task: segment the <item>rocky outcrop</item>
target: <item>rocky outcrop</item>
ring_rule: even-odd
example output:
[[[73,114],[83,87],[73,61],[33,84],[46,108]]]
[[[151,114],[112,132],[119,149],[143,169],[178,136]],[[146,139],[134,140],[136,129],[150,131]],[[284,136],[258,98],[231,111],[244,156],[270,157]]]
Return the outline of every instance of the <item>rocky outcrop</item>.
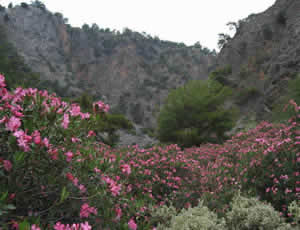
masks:
[[[163,41],[146,35],[126,30],[122,33],[99,29],[95,24],[91,27],[74,28],[67,24],[60,13],[53,14],[42,7],[30,5],[26,7],[18,6],[0,11],[0,26],[4,27],[8,37],[25,61],[35,72],[39,72],[45,83],[45,87],[53,87],[60,96],[78,96],[84,92],[88,92],[98,99],[102,98],[112,106],[113,110],[121,112],[135,122],[150,127],[155,125],[155,117],[169,90],[183,84],[190,79],[206,79],[210,69],[215,61],[215,56],[204,52],[201,48],[194,47],[187,47],[181,44]]]
[[[238,25],[236,34],[224,47],[218,56],[217,64],[217,68],[231,68],[231,73],[224,76],[229,84],[233,85],[239,92],[237,100],[243,115],[250,114],[260,120],[269,118],[272,107],[277,101],[280,96],[284,94],[288,81],[296,76],[300,69],[300,1],[296,0],[277,0],[276,3],[264,12],[256,15],[251,15],[245,19],[240,21]]]

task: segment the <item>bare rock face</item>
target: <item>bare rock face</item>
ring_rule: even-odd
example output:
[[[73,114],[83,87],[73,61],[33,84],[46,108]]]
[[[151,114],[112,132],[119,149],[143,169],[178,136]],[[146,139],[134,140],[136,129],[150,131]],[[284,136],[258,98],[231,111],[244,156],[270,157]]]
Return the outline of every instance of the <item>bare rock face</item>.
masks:
[[[191,47],[171,42],[167,42],[131,31],[127,29],[122,33],[99,29],[95,24],[91,27],[73,28],[65,22],[61,14],[53,14],[45,9],[30,5],[26,8],[18,6],[0,12],[0,26],[4,27],[10,40],[32,70],[41,74],[42,80],[46,80],[46,85],[53,86],[58,94],[62,96],[80,96],[82,92],[87,92],[99,99],[103,99],[112,106],[114,110],[119,111],[135,122],[148,127],[154,127],[157,113],[169,90],[183,84],[190,79],[203,79],[207,78],[209,71],[215,62],[215,55],[205,54],[201,48]]]
[[[300,0],[277,0],[275,4],[261,14],[251,15],[240,22],[235,35],[224,47],[218,56],[217,64],[217,68],[231,67],[232,72],[225,77],[228,83],[236,88],[240,92],[240,96],[245,96],[239,98],[239,103],[241,110],[244,115],[250,114],[255,116],[257,120],[268,119],[272,107],[284,92],[288,81],[294,77],[300,70]]]

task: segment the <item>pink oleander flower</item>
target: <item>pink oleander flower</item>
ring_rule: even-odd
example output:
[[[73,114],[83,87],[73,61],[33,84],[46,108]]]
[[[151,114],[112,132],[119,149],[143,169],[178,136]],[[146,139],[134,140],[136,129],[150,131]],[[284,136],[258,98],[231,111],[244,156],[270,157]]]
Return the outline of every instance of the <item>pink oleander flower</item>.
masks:
[[[99,102],[94,102],[93,105],[93,111],[96,112],[98,111],[107,113],[108,112],[110,108],[109,105],[105,104],[101,101],[97,101]]]
[[[287,180],[288,180],[289,176],[288,178],[288,175],[282,175],[281,174],[280,179]]]
[[[116,196],[120,194],[121,187],[120,183],[119,185],[113,184],[110,186],[110,190],[113,196]]]
[[[31,136],[33,137],[33,140],[35,144],[40,145],[42,142],[40,134],[41,133],[37,130],[35,130],[32,134]]]
[[[93,228],[87,223],[89,222],[84,222],[86,223],[81,223],[80,228],[81,226],[81,230],[90,230]]]
[[[28,152],[30,149],[29,145],[32,140],[32,137],[26,134],[23,130],[21,130],[14,132],[13,136],[17,137],[18,146],[24,150],[26,152]]]
[[[72,143],[76,143],[81,141],[79,140],[81,139],[72,137],[71,139]]]
[[[122,215],[122,209],[120,207],[116,207],[115,209],[116,215],[116,220],[120,220],[120,219]]]
[[[43,140],[43,145],[48,148],[50,147],[49,140],[49,139],[45,137]]]
[[[20,119],[14,116],[12,116],[8,121],[6,124],[6,130],[8,130],[14,132],[21,126],[21,122]]]
[[[6,86],[5,82],[5,78],[1,73],[0,75],[0,87],[4,87],[3,88]]]
[[[82,113],[80,114],[81,118],[82,119],[86,119],[90,118],[90,113]]]
[[[31,226],[31,230],[41,230],[39,227],[34,224]]]
[[[3,160],[3,165],[5,170],[9,172],[12,168],[12,165],[10,161],[8,160]]]
[[[84,185],[80,184],[78,187],[81,193],[85,193],[86,191],[86,189]]]
[[[70,121],[69,120],[69,115],[65,113],[64,116],[62,124],[62,127],[65,129],[67,129]]]
[[[287,188],[285,190],[285,194],[291,193],[293,191]]]
[[[131,169],[130,165],[126,164],[122,165],[120,167],[123,173],[125,173],[129,175],[131,173]]]
[[[72,161],[72,159],[74,155],[71,151],[66,152],[64,155],[68,158],[66,159],[67,161],[68,162]]]
[[[87,137],[94,136],[96,136],[95,132],[91,130],[88,132],[88,133]]]
[[[25,134],[23,130],[19,130],[19,131],[14,132],[13,136],[17,137],[18,138],[19,138]]]
[[[131,230],[136,230],[137,229],[137,225],[133,219],[130,219],[129,223],[128,221],[128,226],[130,229]]]
[[[11,221],[12,223],[12,229],[16,229],[17,230],[19,229],[19,225],[17,221],[13,220]]]
[[[58,114],[62,114],[63,113],[63,109],[61,108],[59,108],[56,113]]]
[[[24,116],[21,112],[17,111],[15,111],[13,112],[14,116],[19,117],[24,117]]]
[[[58,154],[59,156],[58,149],[57,148],[53,149],[49,148],[51,149],[47,149],[49,150],[47,151],[51,157],[52,160],[58,160]]]
[[[53,225],[53,228],[56,230],[65,230],[65,225],[60,223],[61,222],[57,222],[54,227]]]
[[[71,181],[72,183],[74,180],[74,176],[70,173],[69,172],[67,173],[66,174],[67,179]]]
[[[10,193],[9,199],[12,200],[17,196],[15,195],[17,194],[13,193],[11,195]]]
[[[80,218],[85,218],[89,217],[90,213],[91,214],[97,215],[97,209],[94,207],[89,206],[87,203],[84,203],[81,207],[80,214]]]
[[[69,111],[72,117],[73,116],[79,116],[81,113],[80,108],[81,107],[76,104],[72,104],[71,106],[71,110]]]
[[[97,173],[101,173],[101,170],[97,168],[94,168],[94,171]]]

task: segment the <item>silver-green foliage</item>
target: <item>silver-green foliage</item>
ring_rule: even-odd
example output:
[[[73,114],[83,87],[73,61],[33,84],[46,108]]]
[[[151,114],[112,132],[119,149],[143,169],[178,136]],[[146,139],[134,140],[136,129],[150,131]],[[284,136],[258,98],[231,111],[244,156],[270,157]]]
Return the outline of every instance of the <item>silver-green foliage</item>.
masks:
[[[293,201],[289,206],[288,208],[289,212],[290,213],[291,213],[295,223],[296,223],[300,224],[300,201]],[[300,225],[299,228],[300,230]]]
[[[237,195],[233,200],[231,204],[231,210],[226,214],[227,224],[228,228],[234,230],[249,230],[255,229],[260,230],[288,229],[292,229],[289,225],[285,224],[279,214],[271,205],[262,203],[262,202],[255,198],[247,198]]]
[[[173,216],[172,220],[171,218],[171,223],[169,228],[165,228],[165,229],[170,230],[200,230],[198,229],[205,230],[223,230],[227,229],[226,226],[224,218],[220,219],[219,219],[216,214],[210,211],[207,207],[203,206],[203,202],[201,200],[198,205],[197,207],[187,209],[183,209],[177,216]]]
[[[152,219],[155,219],[155,223],[158,224],[157,230],[199,230],[197,229],[206,230],[299,230],[300,228],[299,224],[300,218],[300,205],[294,200],[289,207],[289,211],[292,215],[294,222],[293,226],[284,222],[284,219],[280,217],[280,215],[271,205],[263,203],[256,198],[249,198],[243,197],[238,194],[234,198],[230,205],[229,211],[226,214],[226,219],[220,218],[213,212],[203,205],[203,201],[199,202],[198,206],[187,209],[183,209],[178,215],[174,206],[163,206],[152,210]]]
[[[157,230],[162,230],[167,228],[170,227],[170,224],[172,217],[176,216],[177,212],[174,206],[171,205],[169,206],[164,205],[157,208],[152,207],[151,218],[153,222],[159,223],[157,227]]]

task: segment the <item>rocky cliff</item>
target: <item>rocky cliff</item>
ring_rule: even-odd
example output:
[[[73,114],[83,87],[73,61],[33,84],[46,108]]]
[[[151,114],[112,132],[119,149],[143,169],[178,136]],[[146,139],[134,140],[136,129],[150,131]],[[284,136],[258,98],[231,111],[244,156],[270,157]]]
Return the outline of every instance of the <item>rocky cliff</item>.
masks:
[[[60,96],[78,96],[84,92],[91,94],[97,99],[103,99],[112,106],[114,110],[122,113],[135,122],[147,127],[154,127],[157,113],[169,90],[183,84],[192,79],[206,79],[211,71],[216,79],[236,89],[234,101],[240,108],[243,119],[257,121],[270,118],[271,111],[277,101],[285,92],[288,81],[294,78],[300,70],[300,0],[277,0],[275,4],[261,14],[253,14],[235,24],[236,30],[235,36],[228,41],[217,56],[200,46],[194,46],[188,47],[183,44],[164,41],[126,29],[122,33],[105,29],[100,29],[95,23],[92,27],[85,25],[81,28],[74,28],[69,25],[60,13],[51,13],[44,6],[34,5],[18,6],[0,10],[0,26],[4,28],[9,41],[14,45],[27,64],[36,72],[40,72],[45,87],[52,87]]]
[[[300,70],[300,0],[277,0],[275,4],[261,14],[251,15],[245,19],[236,24],[237,31],[234,37],[228,41],[218,55],[217,64],[217,74],[220,81],[223,81],[237,89],[236,103],[240,106],[242,114],[252,119],[256,120],[269,119],[272,109],[280,97],[285,94],[288,81],[294,78]]]
[[[91,27],[86,25],[81,28],[74,28],[67,24],[60,13],[51,13],[44,6],[30,5],[24,5],[0,10],[0,26],[4,27],[9,40],[16,48],[27,64],[36,72],[40,73],[45,86],[54,88],[57,93],[62,96],[78,96],[84,92],[88,92],[98,99],[102,98],[112,106],[114,110],[122,113],[135,122],[150,127],[155,124],[155,115],[163,102],[169,90],[183,84],[190,79],[202,79],[207,78],[209,71],[215,62],[215,56],[207,52],[200,47],[186,47],[185,45],[164,41],[126,29],[123,33],[100,29],[96,24]]]

